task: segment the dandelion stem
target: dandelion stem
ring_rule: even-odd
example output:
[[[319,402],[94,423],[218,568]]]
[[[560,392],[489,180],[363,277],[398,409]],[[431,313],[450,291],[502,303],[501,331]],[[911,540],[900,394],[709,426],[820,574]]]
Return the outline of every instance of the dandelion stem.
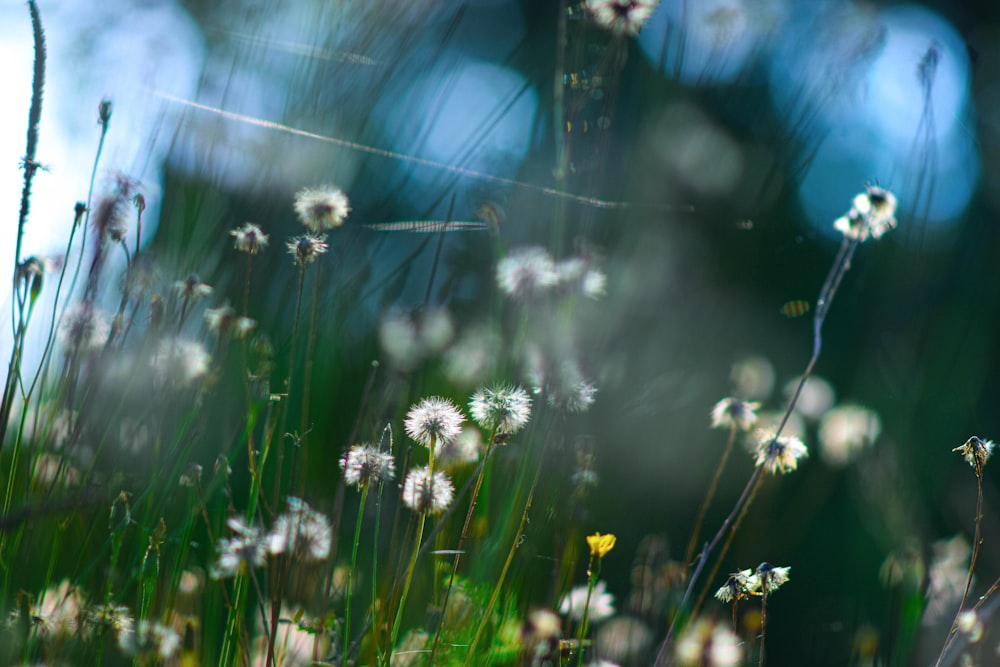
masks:
[[[542,464],[540,460],[521,516],[519,525],[499,577],[486,608],[483,613],[474,638],[469,647],[464,667],[469,667],[472,663],[476,649],[482,637],[498,597],[507,573],[513,560],[514,555],[520,543],[532,503],[534,494],[541,474]]]
[[[342,665],[346,667],[349,654],[351,607],[353,587],[353,579],[355,570],[363,516],[369,490],[371,485],[367,483],[363,486],[356,522],[349,570],[346,584],[345,607],[345,617],[343,635],[343,646]]]
[[[495,443],[496,433],[496,428],[493,428],[481,463],[478,471],[469,506],[456,549],[451,575],[446,589],[441,608],[441,621],[438,625],[431,648],[428,663],[433,664],[438,644],[442,631],[448,603],[463,551],[464,546],[475,510],[479,494],[486,470],[487,465]]]
[[[957,630],[959,621],[968,598],[969,593],[982,542],[982,509],[983,501],[982,478],[982,464],[979,459],[974,457],[973,462],[975,469],[977,481],[977,498],[975,524],[975,532],[966,584],[962,598],[953,621],[950,627],[948,636],[935,663],[935,667],[940,667],[947,652],[953,644],[958,635]],[[995,583],[988,593],[992,592],[997,587]],[[984,595],[979,604],[983,602],[986,596]]]
[[[734,423],[730,428],[726,447],[717,467],[696,519],[693,531],[688,544],[683,562],[685,569],[689,567],[692,560],[703,521],[713,498],[723,471],[734,446],[737,429]]]
[[[597,581],[600,571],[601,559],[597,559],[596,568],[595,565],[595,559],[592,553],[587,569],[588,577],[588,588],[580,625],[578,629],[577,644],[577,667],[582,667],[583,661],[584,645],[584,641],[587,635],[589,622],[589,607],[593,590]]]

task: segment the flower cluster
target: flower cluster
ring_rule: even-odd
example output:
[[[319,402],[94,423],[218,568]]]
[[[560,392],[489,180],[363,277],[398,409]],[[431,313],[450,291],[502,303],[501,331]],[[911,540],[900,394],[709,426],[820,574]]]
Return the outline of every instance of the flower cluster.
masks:
[[[262,567],[266,562],[269,541],[258,528],[249,526],[242,517],[234,516],[227,521],[227,526],[235,533],[234,537],[221,540],[217,546],[219,560],[209,571],[213,579],[220,579],[236,576],[245,566],[251,569]]]
[[[834,228],[849,239],[864,242],[870,237],[878,240],[883,235],[896,227],[895,213],[898,205],[896,197],[889,191],[876,186],[868,186],[865,192],[858,195],[853,199],[852,206],[847,214],[837,219],[834,223]]]
[[[595,300],[604,294],[607,278],[603,271],[594,267],[591,260],[580,257],[572,257],[557,263],[546,249],[535,245],[514,250],[498,262],[496,273],[498,285],[504,294],[521,301],[530,301],[556,289],[571,293],[576,292]]]
[[[590,595],[589,606],[587,602],[588,590],[588,585],[576,587],[564,596],[560,604],[560,614],[567,615],[578,621],[583,618],[585,607],[587,608],[587,616],[593,623],[609,618],[615,614],[614,601],[614,596],[606,590],[607,586],[605,581],[601,580],[596,582]]]

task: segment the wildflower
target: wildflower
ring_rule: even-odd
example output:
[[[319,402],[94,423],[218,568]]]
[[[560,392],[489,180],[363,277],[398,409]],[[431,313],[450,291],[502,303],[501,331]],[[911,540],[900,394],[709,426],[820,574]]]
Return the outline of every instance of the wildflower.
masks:
[[[293,256],[295,264],[305,266],[313,262],[318,256],[327,252],[328,246],[323,235],[307,234],[291,238],[286,244],[287,249]]]
[[[265,564],[268,551],[268,539],[262,536],[260,530],[254,527],[249,527],[241,517],[235,516],[227,520],[227,525],[236,535],[232,538],[222,539],[217,546],[219,557],[218,563],[212,567],[210,573],[213,579],[227,578],[237,575],[245,564],[249,568],[261,567]]]
[[[80,588],[71,586],[68,579],[64,579],[58,585],[54,585],[47,589],[35,605],[25,605],[28,619],[39,635],[67,637],[78,633],[83,627],[84,594]],[[11,621],[15,624],[22,620],[22,609],[16,608],[11,614]]]
[[[613,31],[620,34],[636,35],[652,15],[660,0],[586,0],[585,5],[594,22],[599,26]]]
[[[822,457],[827,464],[838,466],[843,465],[854,459],[863,449],[872,445],[878,438],[881,432],[881,421],[877,413],[863,406],[845,404],[831,410],[824,415],[820,423],[819,430],[820,450]]]
[[[531,399],[525,390],[518,386],[496,385],[492,387],[477,389],[470,402],[470,415],[480,426],[505,434],[513,434],[521,430],[530,418],[531,408]]]
[[[577,413],[586,412],[595,401],[595,397],[597,390],[596,386],[589,382],[581,380],[568,386],[561,391],[550,391],[547,402],[554,407],[564,408],[568,411]]]
[[[205,320],[209,329],[221,337],[228,335],[235,339],[242,339],[256,327],[256,322],[250,318],[236,315],[235,311],[227,304],[218,308],[205,310]]]
[[[395,465],[391,454],[387,452],[382,452],[374,445],[367,444],[363,445],[352,445],[348,452],[341,458],[340,463],[346,484],[361,487],[370,484],[383,482],[393,478],[395,474]]]
[[[330,553],[332,538],[332,531],[325,515],[314,510],[302,500],[294,497],[287,497],[288,511],[277,518],[268,537],[268,551],[273,554],[292,552],[307,562],[324,560]]]
[[[172,628],[161,623],[141,620],[136,627],[136,631],[125,634],[118,634],[118,644],[122,651],[128,655],[135,656],[143,656],[149,658],[158,657],[162,660],[168,660],[177,653],[181,645],[181,639],[178,633]]]
[[[558,277],[553,259],[546,250],[540,247],[528,247],[514,251],[498,262],[496,274],[499,287],[507,295],[523,301],[536,297],[548,291],[558,283]]]
[[[338,188],[330,186],[321,188],[305,188],[298,191],[294,199],[294,209],[299,219],[306,228],[315,233],[341,226],[351,210],[347,196]]]
[[[430,397],[422,400],[410,409],[404,423],[406,433],[415,441],[426,446],[430,447],[432,443],[440,443],[449,442],[455,439],[461,431],[463,416],[459,410],[450,400],[439,397]]]
[[[724,398],[715,404],[711,413],[711,428],[730,428],[742,431],[748,431],[757,421],[756,410],[760,408],[760,403],[743,401],[733,398]]]
[[[179,280],[174,283],[174,288],[180,297],[186,300],[195,300],[210,295],[214,289],[211,286],[200,282],[199,277],[193,273],[187,276],[184,280]]]
[[[715,597],[723,603],[729,603],[738,601],[752,594],[757,585],[756,582],[756,576],[752,570],[746,569],[731,574],[724,585],[716,591]]]
[[[878,240],[887,232],[895,228],[897,223],[894,216],[897,208],[897,199],[892,193],[877,186],[868,186],[865,192],[858,195],[853,199],[852,207],[847,214],[837,219],[834,223],[834,228],[849,239],[864,242],[870,237]]]
[[[808,456],[808,451],[805,444],[798,438],[793,436],[782,436],[778,437],[766,436],[760,439],[756,451],[755,465],[763,468],[768,472],[772,474],[780,473],[784,474],[793,471],[797,468],[798,460]]]
[[[134,633],[134,621],[128,607],[112,604],[106,604],[93,607],[88,609],[84,617],[84,623],[89,629],[100,633],[109,630],[114,631],[119,642],[128,641],[128,637]]]
[[[612,534],[602,534],[598,532],[593,535],[587,536],[586,540],[590,550],[590,554],[592,558],[602,558],[613,549],[616,543],[616,536]]]
[[[590,621],[597,622],[609,618],[615,614],[614,603],[614,596],[606,591],[606,582],[602,580],[596,583],[591,594],[587,614]],[[588,593],[588,585],[583,585],[572,589],[562,600],[560,606],[560,613],[571,617],[575,620],[582,620]]]
[[[983,467],[991,455],[995,445],[991,440],[983,440],[973,435],[962,445],[953,449],[952,451],[960,452],[968,463],[978,471]]]
[[[465,428],[453,441],[440,443],[437,447],[435,460],[446,466],[455,466],[477,462],[483,446],[482,435],[477,428]]]
[[[81,351],[95,351],[101,349],[107,341],[111,331],[110,324],[105,314],[94,308],[93,304],[83,303],[68,310],[62,322],[60,334],[60,339],[67,347]]]
[[[765,562],[759,565],[755,573],[757,586],[755,594],[771,593],[777,590],[778,588],[789,580],[790,567],[777,567]]]
[[[436,472],[431,476],[427,467],[413,469],[409,472],[404,482],[402,497],[404,503],[413,510],[417,512],[439,513],[448,508],[454,498],[454,488],[451,482],[444,473]]]
[[[264,233],[258,225],[248,222],[237,228],[229,232],[235,238],[234,245],[237,250],[243,252],[254,255],[267,247],[270,238]]]
[[[678,663],[683,667],[703,666],[712,667],[735,667],[743,663],[742,646],[740,639],[724,624],[705,619],[698,619],[688,625],[678,639],[675,651]]]

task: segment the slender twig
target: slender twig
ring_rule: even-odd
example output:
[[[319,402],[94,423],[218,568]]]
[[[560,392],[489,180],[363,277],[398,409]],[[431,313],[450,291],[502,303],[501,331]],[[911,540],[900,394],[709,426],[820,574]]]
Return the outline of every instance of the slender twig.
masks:
[[[734,423],[730,428],[727,444],[713,477],[696,519],[694,527],[685,554],[683,562],[685,568],[689,567],[694,554],[701,527],[716,490],[723,471],[734,446],[737,429]]]

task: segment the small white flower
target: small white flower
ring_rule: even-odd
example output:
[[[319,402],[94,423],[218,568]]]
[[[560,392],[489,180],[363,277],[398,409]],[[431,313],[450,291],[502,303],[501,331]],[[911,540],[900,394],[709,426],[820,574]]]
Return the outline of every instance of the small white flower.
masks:
[[[540,247],[528,247],[513,251],[500,261],[497,266],[497,279],[500,289],[507,295],[522,301],[529,300],[549,291],[558,284],[559,280],[554,261],[547,251]]]
[[[268,246],[269,238],[258,225],[247,222],[238,228],[230,231],[230,234],[235,238],[234,245],[237,250],[252,255],[256,254]]]
[[[602,27],[621,34],[636,35],[652,15],[660,0],[587,0],[585,5],[596,24]]]
[[[328,248],[324,235],[310,234],[306,234],[299,236],[293,237],[286,242],[286,247],[293,258],[295,264],[305,266],[315,261],[317,257],[327,252]]]
[[[728,396],[715,404],[711,413],[711,428],[734,428],[741,431],[748,431],[757,421],[757,411],[760,407],[760,403],[742,401]]]
[[[227,578],[237,575],[245,564],[248,568],[258,568],[265,564],[268,551],[268,541],[257,528],[248,526],[242,517],[234,516],[227,520],[228,527],[236,534],[233,538],[221,539],[217,546],[219,561],[209,570],[213,579]]]

